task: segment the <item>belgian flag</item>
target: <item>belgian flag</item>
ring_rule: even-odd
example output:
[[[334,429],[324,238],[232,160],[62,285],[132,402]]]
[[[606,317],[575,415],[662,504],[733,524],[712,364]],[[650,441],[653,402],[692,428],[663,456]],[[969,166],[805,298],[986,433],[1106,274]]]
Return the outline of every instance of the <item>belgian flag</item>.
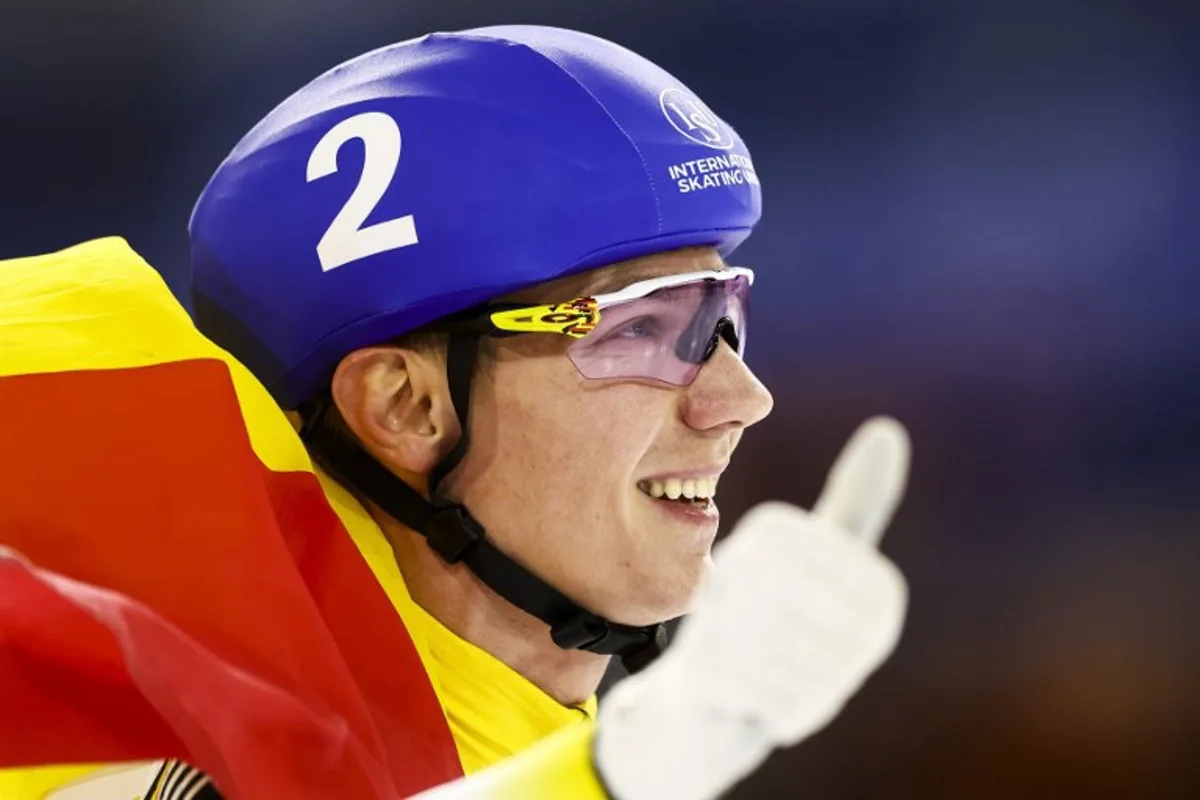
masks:
[[[402,797],[462,775],[449,728],[409,635],[334,512],[287,417],[247,370],[201,335],[161,279],[123,240],[112,237],[41,257],[0,262],[0,767],[178,758],[206,772],[225,796],[253,798]]]

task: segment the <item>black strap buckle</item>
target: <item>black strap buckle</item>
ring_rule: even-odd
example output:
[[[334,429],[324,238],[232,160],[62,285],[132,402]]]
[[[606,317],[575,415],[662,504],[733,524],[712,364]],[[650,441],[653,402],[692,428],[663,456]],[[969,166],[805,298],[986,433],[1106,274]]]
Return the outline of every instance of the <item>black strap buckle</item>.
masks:
[[[603,652],[600,648],[609,639],[613,632],[612,624],[600,617],[585,611],[580,611],[551,628],[551,638],[560,649],[569,650],[576,649]]]
[[[429,544],[447,564],[457,563],[465,558],[484,537],[485,533],[481,525],[461,506],[453,505],[435,511],[430,518],[426,534]]]
[[[631,673],[639,671],[664,651],[667,645],[666,628],[664,623],[642,627],[629,626],[611,622],[590,612],[581,610],[550,628],[551,638],[558,647],[565,650],[577,649],[605,655],[620,655],[625,668]]]
[[[653,632],[651,637],[639,646],[622,654],[621,658],[622,664],[628,673],[635,674],[640,671],[651,663],[664,652],[668,645],[666,624],[661,623],[650,627]]]

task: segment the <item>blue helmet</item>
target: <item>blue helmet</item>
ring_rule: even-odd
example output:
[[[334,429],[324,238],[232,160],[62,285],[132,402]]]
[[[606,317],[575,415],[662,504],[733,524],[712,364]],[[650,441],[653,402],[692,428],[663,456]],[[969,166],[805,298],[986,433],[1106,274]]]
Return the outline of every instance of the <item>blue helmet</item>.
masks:
[[[276,108],[247,135],[220,166],[197,202],[190,224],[195,315],[202,331],[248,366],[285,408],[295,408],[325,387],[340,357],[498,296],[616,261],[689,245],[710,245],[727,255],[748,236],[761,214],[760,188],[748,151],[734,130],[669,73],[616,44],[586,34],[538,26],[501,26],[427,36],[379,49],[325,72]]]

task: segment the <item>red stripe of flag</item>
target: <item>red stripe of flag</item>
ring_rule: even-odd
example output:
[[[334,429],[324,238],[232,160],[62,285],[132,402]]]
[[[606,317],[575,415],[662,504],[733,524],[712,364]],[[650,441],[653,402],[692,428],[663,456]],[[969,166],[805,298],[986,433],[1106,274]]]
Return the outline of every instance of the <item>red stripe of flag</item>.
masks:
[[[140,368],[0,378],[0,543],[28,560],[0,559],[0,737],[0,766],[181,757],[208,773],[228,796],[375,798],[406,795],[461,775],[454,744],[435,695],[404,626],[333,513],[312,473],[274,473],[257,460],[224,364],[199,359]]]

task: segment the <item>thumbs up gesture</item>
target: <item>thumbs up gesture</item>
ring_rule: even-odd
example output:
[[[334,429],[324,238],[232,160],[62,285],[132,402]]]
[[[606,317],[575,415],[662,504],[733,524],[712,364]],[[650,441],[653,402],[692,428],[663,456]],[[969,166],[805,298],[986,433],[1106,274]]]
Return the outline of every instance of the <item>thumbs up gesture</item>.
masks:
[[[748,512],[714,554],[717,574],[704,588],[672,647],[653,665],[615,687],[601,706],[595,753],[596,768],[617,800],[669,797],[688,800],[715,798],[758,767],[774,748],[797,743],[826,726],[874,670],[892,653],[903,627],[908,591],[900,571],[876,547],[904,493],[910,448],[905,429],[893,419],[875,418],[859,427],[832,468],[823,491],[811,512],[780,502],[765,503]]]

